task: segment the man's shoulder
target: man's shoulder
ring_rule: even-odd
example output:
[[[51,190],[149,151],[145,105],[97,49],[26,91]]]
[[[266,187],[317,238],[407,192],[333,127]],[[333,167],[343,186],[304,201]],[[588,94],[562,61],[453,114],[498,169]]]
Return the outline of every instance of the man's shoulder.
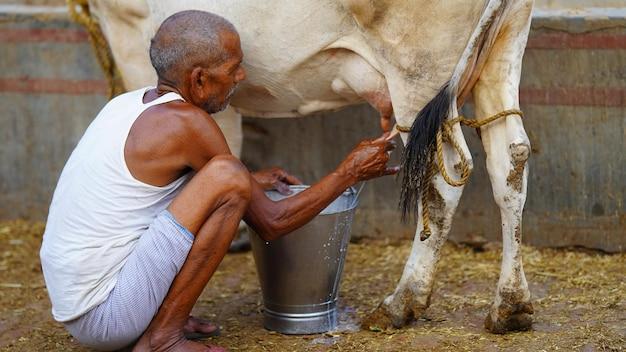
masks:
[[[154,106],[145,111],[143,116],[134,127],[139,131],[131,138],[141,142],[134,144],[142,150],[151,153],[155,150],[168,155],[174,155],[185,160],[186,165],[193,165],[197,169],[201,168],[212,156],[229,152],[228,146],[218,125],[207,112],[191,104],[181,101],[173,101]]]
[[[211,116],[203,110],[193,105],[183,101],[173,101],[167,103],[154,106],[146,110],[144,113],[148,118],[145,120],[152,120],[156,124],[167,127],[168,132],[178,135],[193,135],[203,131],[208,132],[219,128]]]

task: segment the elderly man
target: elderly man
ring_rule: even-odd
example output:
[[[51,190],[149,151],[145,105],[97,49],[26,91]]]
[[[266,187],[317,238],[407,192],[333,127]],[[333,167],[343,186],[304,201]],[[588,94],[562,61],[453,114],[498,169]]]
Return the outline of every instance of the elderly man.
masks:
[[[188,315],[225,254],[242,218],[266,240],[273,240],[307,223],[347,188],[357,182],[398,172],[396,167],[387,167],[388,153],[395,146],[385,137],[360,143],[333,172],[305,191],[278,202],[269,200],[263,192],[274,185],[299,183],[297,179],[279,169],[252,174],[232,155],[220,130],[210,115],[226,107],[239,82],[245,79],[239,37],[233,25],[219,16],[199,11],[186,11],[171,16],[161,25],[151,43],[150,58],[158,76],[157,88],[145,88],[118,96],[107,104],[88,128],[64,168],[53,197],[40,255],[54,315],[80,343],[101,350],[112,350],[134,345],[136,351],[193,351],[220,350],[186,339],[192,333],[214,334],[216,326]]]

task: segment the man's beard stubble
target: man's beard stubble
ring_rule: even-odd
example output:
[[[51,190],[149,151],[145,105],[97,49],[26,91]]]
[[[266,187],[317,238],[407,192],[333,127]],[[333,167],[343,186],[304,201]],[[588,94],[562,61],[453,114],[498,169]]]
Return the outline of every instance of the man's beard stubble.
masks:
[[[205,106],[204,110],[208,113],[211,114],[217,113],[222,111],[227,108],[229,104],[231,99],[239,85],[240,84],[235,84],[229,91],[225,97],[224,101],[220,105],[216,105],[214,100],[209,100]]]

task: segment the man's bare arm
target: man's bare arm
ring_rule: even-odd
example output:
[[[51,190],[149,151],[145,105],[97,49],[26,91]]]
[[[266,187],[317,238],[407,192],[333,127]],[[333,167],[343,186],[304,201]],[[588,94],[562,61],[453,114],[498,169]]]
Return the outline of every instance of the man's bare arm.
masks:
[[[252,195],[249,207],[244,217],[245,221],[265,240],[272,240],[280,237],[306,224],[349,187],[359,181],[390,174],[396,173],[398,168],[387,168],[388,152],[394,148],[393,142],[388,141],[381,137],[377,140],[361,142],[336,169],[306,190],[288,198],[275,202],[267,197],[264,189],[251,175]],[[186,145],[185,154],[191,168],[197,171],[216,155],[223,154],[231,154],[225,139],[214,120],[198,109],[197,116],[189,119],[188,134],[184,139]]]

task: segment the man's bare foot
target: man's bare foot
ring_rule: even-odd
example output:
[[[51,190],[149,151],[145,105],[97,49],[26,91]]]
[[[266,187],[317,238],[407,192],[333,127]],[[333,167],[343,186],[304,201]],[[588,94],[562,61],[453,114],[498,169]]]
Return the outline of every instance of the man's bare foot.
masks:
[[[183,337],[182,336],[171,340],[160,340],[151,338],[149,333],[144,333],[132,350],[134,352],[227,352],[227,349],[217,346],[205,345],[201,343],[190,341]]]
[[[183,332],[188,339],[195,339],[207,337],[219,336],[220,332],[219,326],[212,323],[207,320],[202,319],[191,316],[189,316],[187,322],[183,328]]]

